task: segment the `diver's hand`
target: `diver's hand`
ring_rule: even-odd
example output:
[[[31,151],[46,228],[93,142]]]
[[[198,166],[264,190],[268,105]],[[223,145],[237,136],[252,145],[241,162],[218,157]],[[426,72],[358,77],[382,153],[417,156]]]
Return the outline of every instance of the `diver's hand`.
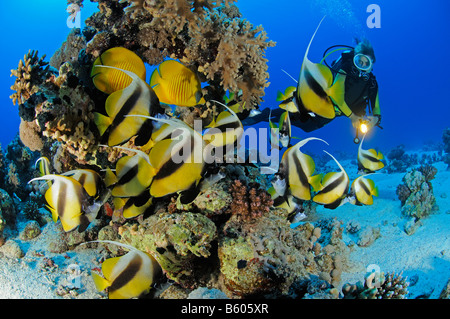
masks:
[[[363,117],[358,116],[353,113],[349,116],[349,117],[352,123],[352,125],[355,129],[359,129],[361,119],[362,121],[363,119]]]
[[[379,123],[379,118],[380,120],[379,116],[367,116],[367,124],[368,130],[370,130],[374,127]]]

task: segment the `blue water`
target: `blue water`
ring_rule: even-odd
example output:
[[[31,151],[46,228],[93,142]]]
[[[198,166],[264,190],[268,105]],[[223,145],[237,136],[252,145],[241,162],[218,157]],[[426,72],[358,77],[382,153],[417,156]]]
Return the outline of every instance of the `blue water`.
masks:
[[[316,26],[323,16],[327,15],[311,47],[309,57],[312,62],[319,62],[325,49],[332,45],[341,44],[353,45],[353,36],[366,36],[374,46],[377,61],[373,71],[378,81],[379,87],[383,130],[377,129],[366,138],[367,147],[376,147],[385,152],[400,144],[413,148],[421,147],[423,143],[442,141],[442,132],[449,125],[450,106],[448,100],[448,90],[450,86],[449,42],[450,24],[448,17],[450,2],[442,0],[429,2],[419,1],[355,0],[317,0],[303,1],[241,0],[236,3],[244,17],[256,26],[262,24],[270,39],[277,42],[276,46],[267,50],[266,56],[269,60],[270,85],[266,90],[265,100],[261,107],[276,107],[276,92],[296,83],[280,70],[285,70],[294,77],[298,78],[304,53]],[[47,56],[47,61],[60,46],[70,31],[66,24],[68,14],[66,1],[37,1],[4,1],[0,14],[3,42],[0,69],[0,102],[2,113],[0,120],[1,133],[0,142],[3,148],[12,140],[18,131],[20,121],[17,106],[13,105],[9,97],[14,92],[9,89],[14,82],[14,77],[10,77],[10,70],[17,68],[18,61],[32,48]],[[316,132],[307,134],[295,128],[293,135],[300,137],[317,136],[330,142],[330,150],[356,151],[357,146],[353,143],[354,131],[348,119],[341,117]],[[381,27],[370,29],[365,22],[370,14],[366,12],[367,6],[372,3],[378,4],[381,10]],[[81,13],[82,21],[96,11],[96,4],[85,0]]]

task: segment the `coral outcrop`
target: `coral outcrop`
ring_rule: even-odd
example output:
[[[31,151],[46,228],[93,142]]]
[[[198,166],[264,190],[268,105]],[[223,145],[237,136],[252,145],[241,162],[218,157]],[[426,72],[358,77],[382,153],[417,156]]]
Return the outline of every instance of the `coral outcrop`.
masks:
[[[196,279],[202,275],[196,266],[196,262],[200,264],[203,262],[198,259],[207,259],[211,254],[211,243],[217,236],[217,230],[215,224],[209,219],[203,215],[187,212],[171,214],[166,212],[161,212],[153,215],[143,221],[140,225],[134,224],[126,224],[119,229],[119,233],[123,241],[154,256],[162,268],[167,277],[177,282],[186,287],[191,287],[195,285]]]
[[[397,188],[397,194],[402,204],[402,213],[408,217],[412,217],[416,220],[426,217],[437,209],[436,199],[433,193],[433,188],[431,182],[437,172],[436,168],[430,165],[421,165],[418,169],[414,169],[407,173],[403,178],[403,184],[400,184]]]
[[[450,128],[446,128],[443,133],[442,139],[444,144],[444,150],[445,154],[444,157],[444,161],[448,166],[447,165],[447,170],[449,170],[450,168]]]
[[[268,77],[266,60],[264,54],[267,48],[273,46],[274,42],[267,40],[267,36],[261,26],[256,27],[241,17],[238,9],[232,4],[234,1],[120,1],[98,1],[100,12],[87,19],[86,24],[97,32],[87,44],[86,52],[95,58],[108,48],[115,46],[122,46],[134,51],[146,62],[152,65],[160,64],[167,57],[179,60],[186,65],[198,71],[210,85],[235,92],[242,89],[242,99],[248,108],[254,107],[262,101]]]
[[[16,211],[13,200],[12,199],[6,191],[2,189],[0,189],[0,245],[3,244],[4,240],[3,236],[3,232],[7,224],[11,224],[15,221],[15,217]]]

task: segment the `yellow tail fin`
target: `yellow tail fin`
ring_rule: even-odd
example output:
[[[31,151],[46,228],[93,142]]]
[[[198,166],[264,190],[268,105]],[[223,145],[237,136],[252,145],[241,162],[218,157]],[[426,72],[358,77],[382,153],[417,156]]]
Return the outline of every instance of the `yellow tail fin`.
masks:
[[[315,192],[321,191],[323,187],[321,183],[321,182],[323,175],[324,174],[316,174],[318,175],[311,176],[309,182]]]
[[[94,113],[94,121],[99,131],[101,136],[102,136],[110,125],[111,125],[112,121],[110,118],[102,114],[95,112]]]
[[[110,286],[110,283],[104,278],[95,273],[92,273],[92,277],[94,281],[96,288],[98,291],[102,291],[106,289],[106,288]]]

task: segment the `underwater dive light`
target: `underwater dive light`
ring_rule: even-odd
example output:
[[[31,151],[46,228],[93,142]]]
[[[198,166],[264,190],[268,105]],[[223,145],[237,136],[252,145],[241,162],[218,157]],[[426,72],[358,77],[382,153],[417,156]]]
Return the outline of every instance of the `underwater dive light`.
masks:
[[[359,126],[356,130],[356,135],[354,139],[354,143],[357,144],[361,141],[360,140],[358,136],[360,131],[362,134],[366,134],[367,133],[369,129],[367,123],[369,121],[365,120],[360,120],[360,122]]]
[[[368,127],[365,121],[361,121],[363,122],[361,123],[359,129],[361,132],[362,133],[364,134],[368,132]]]

